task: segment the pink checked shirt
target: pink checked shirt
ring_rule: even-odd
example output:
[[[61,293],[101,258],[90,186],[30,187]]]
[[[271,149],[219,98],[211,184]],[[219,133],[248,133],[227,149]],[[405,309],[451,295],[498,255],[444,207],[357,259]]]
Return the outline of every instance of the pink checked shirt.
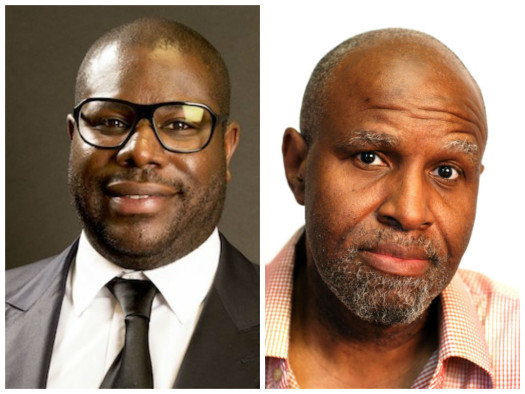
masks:
[[[412,388],[448,389],[465,388],[520,388],[519,298],[517,292],[501,285],[478,273],[460,269],[440,297],[441,303],[439,325],[439,348],[434,352],[413,384]],[[266,373],[265,382],[266,388],[300,388],[288,362],[288,350],[291,315],[293,282],[292,278],[295,255],[295,245],[302,233],[300,230],[285,246],[272,262],[266,266],[265,308],[266,330]]]

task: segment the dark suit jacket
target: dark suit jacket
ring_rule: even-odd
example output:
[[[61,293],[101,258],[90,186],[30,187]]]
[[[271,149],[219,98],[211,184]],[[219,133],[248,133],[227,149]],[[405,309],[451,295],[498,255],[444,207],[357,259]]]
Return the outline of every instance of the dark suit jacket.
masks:
[[[221,235],[221,257],[216,275],[174,385],[175,388],[259,388],[259,268],[250,262]],[[6,272],[6,305],[5,378],[6,388],[45,388],[60,311],[64,294],[67,275],[78,246],[78,240],[59,255]]]

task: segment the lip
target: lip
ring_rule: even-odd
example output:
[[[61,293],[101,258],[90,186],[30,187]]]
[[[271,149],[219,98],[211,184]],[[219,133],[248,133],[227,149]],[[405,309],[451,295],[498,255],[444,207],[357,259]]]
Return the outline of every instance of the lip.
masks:
[[[170,199],[177,194],[177,190],[169,186],[161,184],[148,182],[120,181],[116,181],[108,184],[106,188],[106,192],[109,198],[109,206],[111,210],[120,215],[155,214],[163,211],[166,207]]]
[[[405,276],[419,276],[425,273],[429,267],[431,263],[425,251],[393,244],[382,245],[370,250],[361,250],[359,252],[367,264],[378,270],[394,275]]]
[[[176,190],[169,186],[161,184],[148,182],[119,181],[108,183],[107,188],[108,193],[113,197],[136,195],[165,196],[170,196],[176,194]]]

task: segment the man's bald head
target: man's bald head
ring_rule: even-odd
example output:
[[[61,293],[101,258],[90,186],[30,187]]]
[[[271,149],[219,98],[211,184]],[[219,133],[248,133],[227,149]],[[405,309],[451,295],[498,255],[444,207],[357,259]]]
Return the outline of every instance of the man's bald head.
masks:
[[[86,98],[88,75],[92,62],[97,62],[104,49],[111,45],[117,45],[121,51],[133,50],[135,48],[144,48],[153,50],[159,48],[167,49],[172,48],[181,52],[186,55],[196,57],[205,66],[211,89],[211,93],[219,106],[221,114],[229,114],[230,100],[230,86],[229,75],[225,63],[218,51],[203,37],[199,33],[180,23],[160,18],[141,18],[111,30],[98,39],[90,48],[86,54],[78,71],[75,90],[75,99],[77,103]]]
[[[441,73],[446,80],[452,78],[464,81],[470,85],[483,103],[480,89],[471,75],[461,61],[451,50],[438,40],[424,33],[407,29],[390,28],[366,32],[355,36],[341,43],[322,58],[313,71],[303,97],[300,124],[301,132],[309,145],[321,127],[322,120],[329,108],[330,90],[331,85],[340,74],[339,70],[344,66],[346,72],[352,72],[352,65],[364,60],[363,58],[372,54],[376,57],[405,59],[432,64],[437,73]],[[354,62],[352,55],[358,58]],[[369,66],[377,66],[372,62]],[[486,125],[484,112],[483,117]]]

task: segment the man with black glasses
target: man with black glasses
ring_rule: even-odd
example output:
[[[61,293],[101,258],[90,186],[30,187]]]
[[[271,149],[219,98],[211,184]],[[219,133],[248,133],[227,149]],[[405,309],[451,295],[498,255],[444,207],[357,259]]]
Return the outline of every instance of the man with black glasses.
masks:
[[[81,237],[60,255],[6,272],[6,388],[87,388],[258,387],[259,367],[259,269],[232,247],[216,228],[223,208],[227,183],[230,179],[229,164],[238,142],[239,125],[229,119],[229,77],[224,62],[215,48],[196,32],[176,22],[149,18],[135,21],[112,30],[92,45],[80,67],[75,90],[76,106],[67,121],[71,144],[68,178],[72,197],[83,226]]]

